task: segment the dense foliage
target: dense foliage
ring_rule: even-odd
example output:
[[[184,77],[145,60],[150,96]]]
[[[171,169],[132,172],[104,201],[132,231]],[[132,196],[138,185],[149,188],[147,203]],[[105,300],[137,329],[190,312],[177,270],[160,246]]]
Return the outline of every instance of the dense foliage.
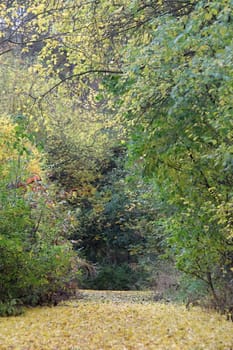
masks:
[[[0,313],[5,315],[17,312],[17,306],[25,303],[32,304],[55,302],[57,297],[70,294],[69,283],[76,273],[73,267],[75,260],[71,245],[66,239],[59,225],[64,219],[58,212],[58,204],[54,201],[50,190],[40,183],[41,178],[37,174],[42,174],[40,159],[41,155],[31,140],[25,129],[23,116],[17,116],[18,123],[5,116],[0,118],[1,130],[1,151],[0,186],[1,190],[0,203],[0,278],[1,282],[0,295]]]
[[[232,280],[233,275],[232,198],[232,94],[231,90],[233,74],[232,67],[232,42],[233,20],[231,14],[231,1],[200,1],[190,15],[179,18],[169,15],[152,19],[146,29],[148,36],[147,43],[141,33],[131,38],[124,52],[128,64],[119,85],[123,95],[119,113],[124,116],[132,126],[132,140],[130,148],[134,156],[141,157],[144,163],[145,173],[153,179],[159,200],[164,202],[165,217],[164,226],[170,251],[174,256],[178,266],[181,270],[204,280],[208,285],[217,303],[231,302],[233,289]]]
[[[1,214],[3,218],[1,228],[4,271],[12,271],[11,278],[3,272],[2,279],[8,300],[25,295],[30,298],[29,290],[34,284],[58,290],[56,281],[65,286],[64,279],[72,264],[71,241],[76,254],[96,265],[97,276],[91,284],[96,288],[137,288],[145,278],[143,274],[150,263],[158,261],[158,255],[166,255],[180,270],[205,283],[218,307],[230,307],[233,291],[232,172],[232,37],[233,31],[232,0],[208,1],[152,1],[148,0],[86,2],[62,0],[51,2],[45,0],[24,2],[13,0],[0,4],[1,116],[11,116],[2,119],[1,140]],[[23,186],[28,177],[43,173],[50,190],[31,193]],[[89,275],[92,267],[85,263],[85,268]],[[42,173],[40,159],[44,159]]]

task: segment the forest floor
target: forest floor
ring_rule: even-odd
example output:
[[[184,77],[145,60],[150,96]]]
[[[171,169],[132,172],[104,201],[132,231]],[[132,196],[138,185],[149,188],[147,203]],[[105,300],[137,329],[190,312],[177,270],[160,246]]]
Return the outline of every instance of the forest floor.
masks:
[[[39,307],[27,309],[23,315],[15,317],[0,318],[0,350],[136,350],[201,350],[233,350],[233,322],[226,321],[225,317],[213,312],[202,310],[194,307],[187,311],[184,305],[154,302],[152,292],[123,292],[101,291],[80,291],[77,299],[64,302],[55,307]]]

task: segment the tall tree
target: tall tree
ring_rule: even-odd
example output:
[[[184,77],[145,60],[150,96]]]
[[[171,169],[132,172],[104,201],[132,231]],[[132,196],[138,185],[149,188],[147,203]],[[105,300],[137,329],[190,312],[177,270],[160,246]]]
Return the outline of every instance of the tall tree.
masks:
[[[221,283],[225,282],[229,289],[231,288],[233,255],[232,232],[232,160],[232,101],[231,97],[232,73],[232,18],[230,1],[200,1],[192,12],[188,16],[176,17],[170,15],[154,18],[143,33],[130,39],[124,51],[124,55],[126,63],[124,76],[115,88],[122,92],[120,114],[124,116],[132,130],[131,150],[135,156],[143,160],[146,174],[153,178],[160,197],[167,205],[168,218],[166,218],[164,226],[168,234],[168,241],[177,261],[178,267],[182,270],[204,280],[211,290],[216,301],[220,302],[215,290],[215,283],[221,290]]]

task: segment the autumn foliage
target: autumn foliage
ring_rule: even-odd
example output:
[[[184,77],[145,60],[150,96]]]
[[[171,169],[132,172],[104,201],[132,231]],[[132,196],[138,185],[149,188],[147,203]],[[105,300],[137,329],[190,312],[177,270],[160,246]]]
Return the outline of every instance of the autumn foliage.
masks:
[[[156,303],[151,300],[151,293],[127,292],[86,292],[81,293],[82,299],[66,302],[54,308],[37,308],[28,310],[25,315],[8,319],[1,319],[0,328],[1,335],[0,340],[0,346],[2,350],[42,350],[46,349],[51,350],[57,349],[62,350],[159,350],[181,349],[188,350],[194,349],[213,350],[221,350],[232,349],[233,344],[232,331],[232,324],[228,322],[221,316],[212,312],[204,312],[199,308],[193,308],[188,312],[184,306],[160,303]]]
[[[62,294],[66,295],[72,284],[78,281],[82,286],[103,289],[137,289],[157,286],[162,259],[180,271],[181,279],[174,282],[178,300],[186,301],[188,294],[200,296],[219,311],[232,310],[233,288],[233,146],[232,141],[233,31],[232,0],[158,0],[103,0],[99,1],[61,0],[54,1],[42,0],[13,0],[0,2],[0,264],[0,314],[14,314],[15,305],[56,303]],[[85,276],[80,278],[78,256],[88,268]]]
[[[57,204],[53,202],[54,206],[50,209],[47,204],[52,200],[52,193],[47,193],[39,183],[41,179],[40,175],[28,176],[32,173],[42,173],[40,153],[31,140],[29,135],[22,124],[16,123],[9,117],[0,118],[1,147],[0,152],[0,209],[0,261],[1,265],[0,274],[0,314],[4,316],[20,312],[20,306],[27,304],[55,303],[57,299],[65,297],[72,293],[69,283],[73,275],[75,264],[71,246],[54,222],[59,215],[59,209]]]

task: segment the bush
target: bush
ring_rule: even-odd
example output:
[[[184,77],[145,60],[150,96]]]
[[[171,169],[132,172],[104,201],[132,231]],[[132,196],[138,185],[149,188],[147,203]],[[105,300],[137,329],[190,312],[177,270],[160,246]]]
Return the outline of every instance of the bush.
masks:
[[[140,289],[142,281],[146,279],[145,271],[136,270],[132,269],[129,265],[125,264],[121,265],[103,265],[100,270],[97,274],[95,278],[87,279],[84,283],[84,287],[100,290],[131,290]]]
[[[75,279],[76,273],[72,265],[75,257],[70,247],[64,245],[65,246],[48,246],[40,249],[42,250],[33,254],[30,262],[32,271],[26,283],[27,287],[24,294],[22,297],[24,303],[32,305],[43,304],[55,304],[62,299],[66,299],[69,295],[73,293],[73,289],[69,285],[71,280]]]
[[[16,316],[21,315],[24,311],[24,310],[18,301],[14,299],[13,299],[9,301],[4,303],[0,302],[0,316],[6,317],[11,316]]]
[[[0,168],[0,315],[4,316],[15,315],[22,312],[22,305],[31,305],[55,303],[73,293],[75,289],[75,284],[70,285],[70,281],[75,281],[77,270],[75,262],[75,254],[66,237],[68,224],[63,209],[52,196],[51,192],[44,187],[37,184],[33,187],[27,186],[27,178],[29,174],[41,172],[39,152],[31,142],[31,138],[21,124],[13,124],[10,119],[0,118],[0,157],[1,161]]]
[[[32,250],[28,252],[24,250],[24,246],[22,242],[16,242],[16,240],[2,239],[0,242],[0,315],[4,316],[6,315],[15,314],[19,304],[24,304],[31,305],[56,303],[60,300],[66,298],[74,292],[75,288],[74,282],[71,287],[70,281],[75,279],[77,273],[73,268],[75,256],[71,249],[68,245],[58,246],[47,246]],[[17,299],[17,303],[13,302]]]

